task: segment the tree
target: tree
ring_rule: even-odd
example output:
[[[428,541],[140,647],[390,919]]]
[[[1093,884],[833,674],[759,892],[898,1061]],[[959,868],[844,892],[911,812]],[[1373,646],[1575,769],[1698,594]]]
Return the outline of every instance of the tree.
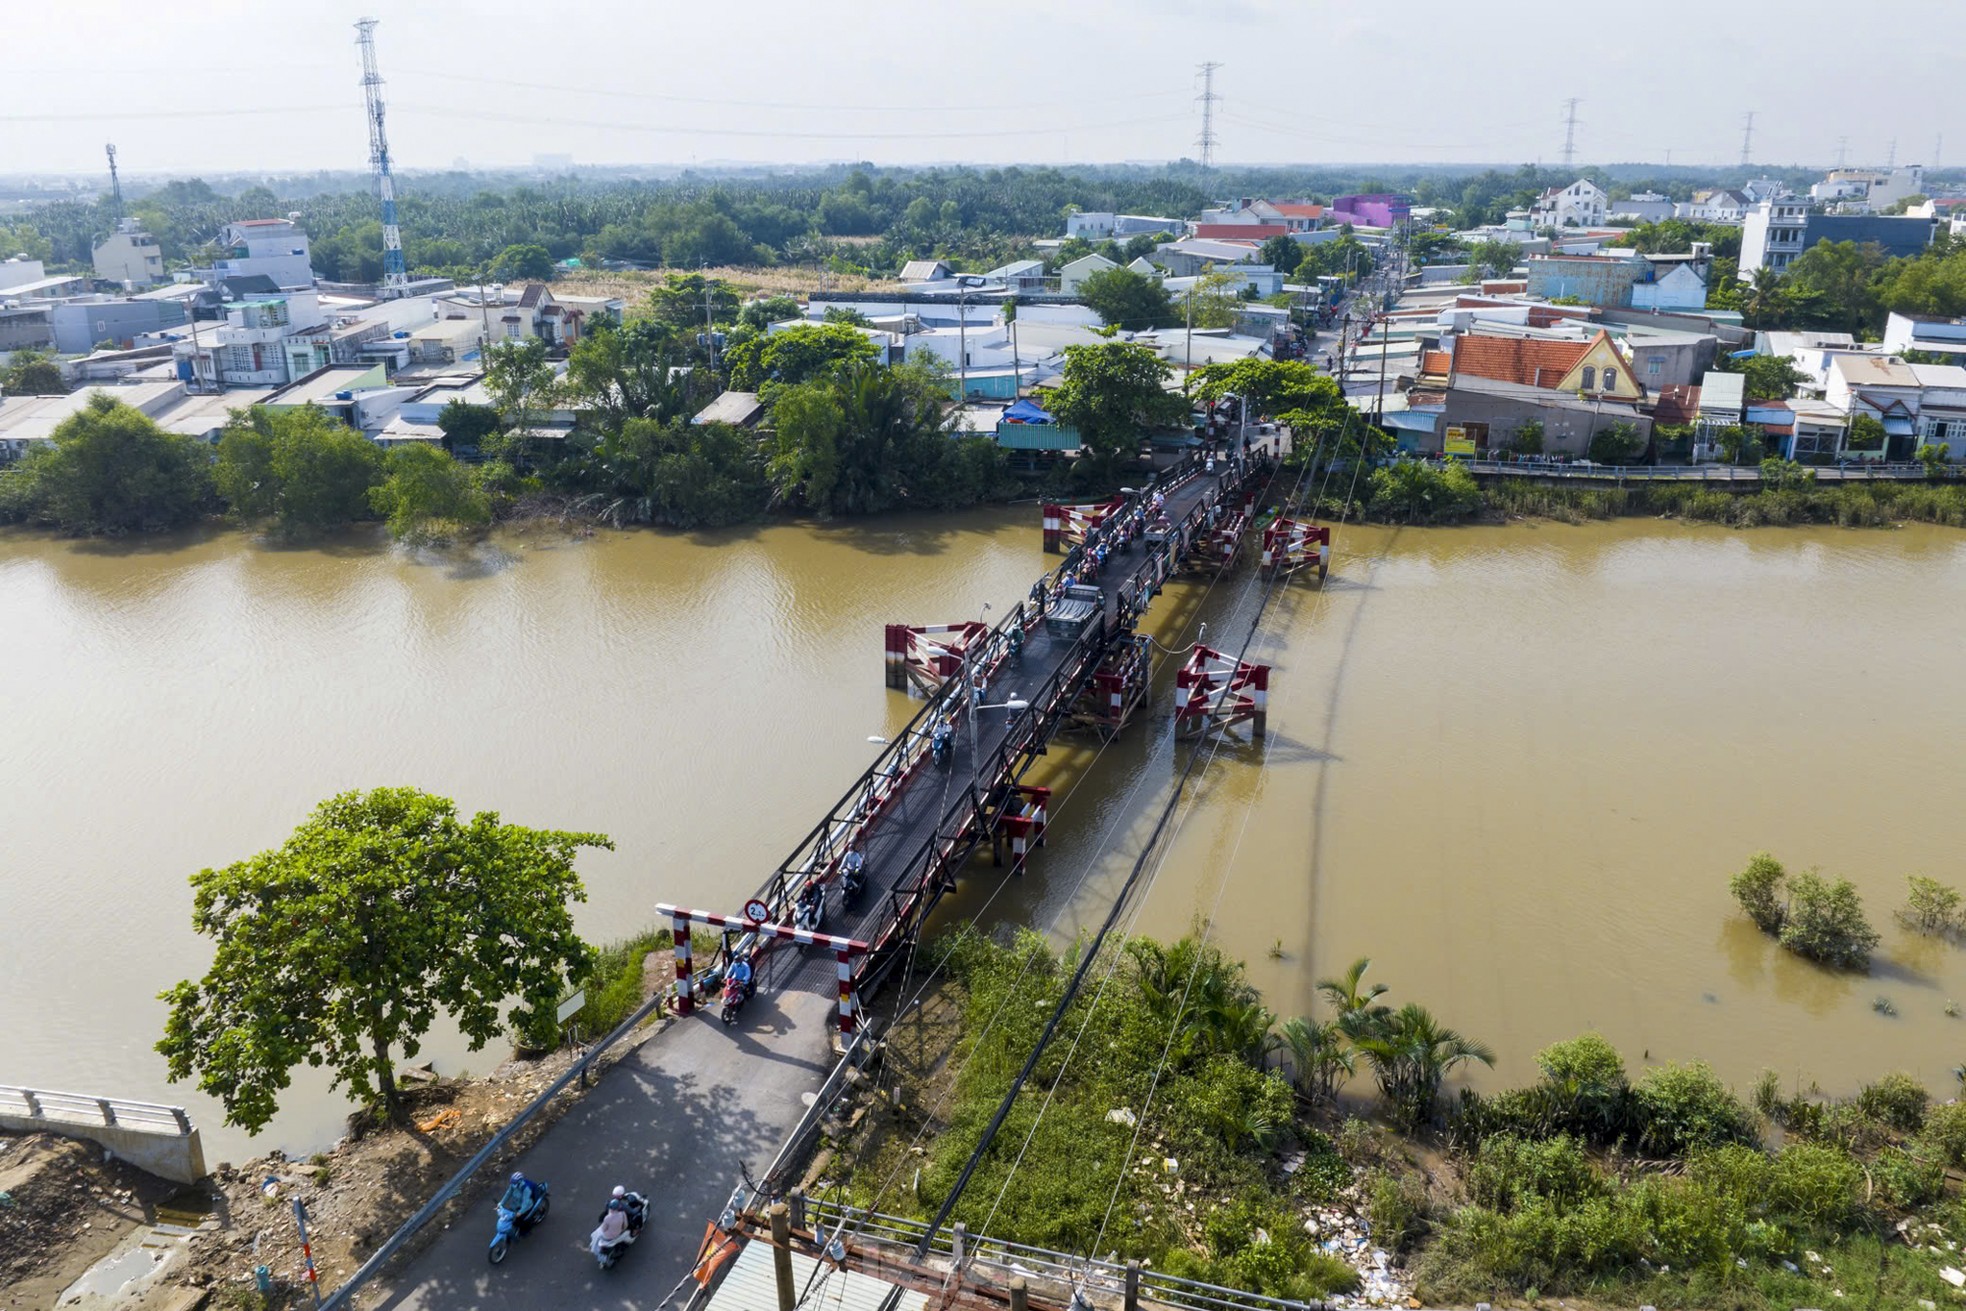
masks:
[[[1644,450],[1644,443],[1633,424],[1627,421],[1618,421],[1592,432],[1587,455],[1592,461],[1605,464],[1624,464],[1634,459]]]
[[[220,437],[214,474],[217,487],[236,517],[248,524],[271,520],[282,535],[297,536],[345,526],[372,513],[368,494],[382,479],[384,454],[371,440],[337,422],[314,406],[272,411],[261,407],[235,414]]]
[[[414,544],[442,544],[491,522],[489,498],[474,482],[469,471],[443,451],[420,443],[401,446],[387,454],[387,478],[369,492],[372,508],[386,518],[390,532],[399,540]]]
[[[1359,1050],[1370,1063],[1382,1093],[1396,1118],[1411,1126],[1431,1122],[1436,1109],[1440,1086],[1447,1074],[1470,1060],[1493,1066],[1494,1056],[1490,1048],[1440,1024],[1428,1010],[1411,1002],[1384,1020],[1372,1033],[1356,1042]]]
[[[454,455],[460,451],[475,452],[492,443],[491,439],[502,430],[498,411],[494,407],[474,404],[453,397],[437,415],[437,425],[443,434],[443,445],[446,452]]]
[[[1458,461],[1436,467],[1416,460],[1402,460],[1372,471],[1369,505],[1373,516],[1397,522],[1440,523],[1465,519],[1480,511],[1481,493],[1473,475]]]
[[[1543,454],[1545,447],[1545,429],[1542,421],[1534,419],[1520,421],[1512,431],[1509,442],[1509,449],[1519,455],[1531,456]]]
[[[1881,938],[1864,916],[1859,894],[1847,879],[1827,880],[1813,869],[1793,876],[1789,882],[1789,902],[1778,939],[1785,948],[1833,967],[1861,971],[1867,970],[1871,954]]]
[[[1486,276],[1505,277],[1511,274],[1522,258],[1522,247],[1515,242],[1502,238],[1487,238],[1476,242],[1469,248],[1468,257],[1470,267],[1468,276],[1471,281],[1479,281]]]
[[[1793,292],[1820,298],[1822,324],[1860,334],[1872,328],[1877,316],[1877,301],[1873,284],[1888,258],[1878,243],[1830,242],[1824,239],[1795,259],[1788,268],[1786,280]]]
[[[1754,854],[1746,867],[1730,879],[1730,892],[1746,914],[1764,932],[1779,933],[1785,911],[1786,870],[1770,852],[1762,851]]]
[[[802,323],[773,334],[754,336],[732,347],[725,357],[732,388],[759,392],[768,402],[770,389],[798,385],[854,361],[872,361],[879,352],[873,341],[862,331],[841,323]]]
[[[1187,412],[1187,402],[1165,389],[1172,368],[1149,348],[1128,343],[1109,342],[1096,345],[1067,346],[1061,383],[1052,393],[1051,411],[1062,425],[1076,428],[1087,450],[1108,462],[1133,455],[1149,430],[1181,423]]]
[[[1930,877],[1910,875],[1907,905],[1898,915],[1900,922],[1913,932],[1937,936],[1951,936],[1966,932],[1966,909],[1962,909],[1962,896],[1958,890]]]
[[[1303,259],[1304,245],[1286,234],[1278,234],[1266,239],[1258,251],[1258,262],[1268,263],[1285,277],[1293,274]]]
[[[1887,435],[1882,421],[1873,415],[1858,412],[1850,420],[1844,443],[1845,449],[1862,452],[1881,452],[1886,447]]]
[[[1336,1021],[1318,1021],[1303,1017],[1293,1017],[1285,1022],[1280,1031],[1284,1047],[1289,1055],[1293,1083],[1300,1095],[1314,1106],[1329,1105],[1334,1101],[1339,1088],[1355,1071],[1355,1054],[1346,1044],[1345,1035]]]
[[[1754,355],[1741,362],[1740,372],[1744,375],[1744,391],[1749,400],[1786,400],[1794,396],[1807,377],[1789,356]]]
[[[1232,328],[1241,316],[1242,302],[1238,292],[1244,283],[1232,274],[1217,270],[1210,270],[1201,275],[1190,288],[1182,312],[1194,328],[1216,330]]]
[[[148,417],[103,391],[95,393],[83,409],[56,426],[49,441],[29,450],[8,476],[23,482],[14,496],[25,517],[76,533],[107,534],[175,528],[192,522],[212,507],[211,449],[194,438],[164,432]]]
[[[1739,425],[1729,425],[1722,428],[1716,433],[1715,440],[1724,461],[1730,464],[1744,464],[1756,462],[1760,457],[1762,446],[1758,433]]]
[[[742,325],[759,332],[765,331],[770,324],[798,318],[801,312],[799,302],[791,296],[779,295],[746,302],[738,318]]]
[[[535,244],[507,245],[491,262],[491,276],[502,282],[527,281],[545,281],[553,276],[554,266],[551,254],[545,247]]]
[[[530,337],[493,343],[486,351],[485,385],[505,433],[505,441],[487,433],[480,441],[487,454],[501,458],[514,443],[521,444],[534,434],[541,412],[550,406],[558,383],[543,339]]]
[[[740,303],[736,292],[721,280],[708,279],[699,273],[670,273],[662,284],[650,292],[649,305],[652,316],[659,322],[674,328],[685,328],[697,332],[703,331],[707,316],[711,323],[732,323],[739,317]]]
[[[712,396],[715,380],[705,371],[687,369],[688,354],[681,340],[683,333],[653,319],[643,318],[624,324],[600,323],[583,333],[570,352],[563,384],[568,397],[605,431],[614,431],[631,418],[651,417],[666,422],[692,414]]]
[[[1392,1014],[1390,1008],[1377,1004],[1377,999],[1389,991],[1388,984],[1374,983],[1368,987],[1363,985],[1363,977],[1370,967],[1370,958],[1362,957],[1354,960],[1345,973],[1335,978],[1321,980],[1316,983],[1317,990],[1333,1008],[1337,1015],[1336,1023],[1347,1036],[1354,1039],[1372,1031]]]
[[[46,353],[33,350],[20,350],[13,353],[4,372],[0,374],[0,393],[19,396],[62,395],[69,391],[58,364]]]
[[[586,899],[573,862],[580,847],[613,847],[605,835],[524,828],[485,811],[464,822],[451,801],[407,787],[344,793],[321,803],[279,848],[193,876],[195,929],[216,941],[212,966],[201,981],[183,981],[161,995],[171,1008],[159,1049],[173,1081],[196,1077],[200,1089],[222,1100],[227,1122],[257,1133],[272,1119],[296,1066],[323,1065],[365,1105],[395,1119],[402,1109],[394,1061],[413,1056],[440,1013],[451,1016],[476,1050],[501,1031],[500,1003],[516,999],[505,1020],[521,1030],[552,1012],[569,980],[586,976],[593,954],[575,933],[568,904]]]
[[[1927,478],[1935,480],[1942,478],[1947,471],[1949,462],[1948,443],[1926,443],[1920,445],[1915,452],[1914,458],[1924,466]]]
[[[1190,395],[1211,402],[1229,394],[1243,398],[1253,417],[1270,418],[1289,411],[1317,413],[1335,405],[1343,407],[1342,391],[1334,379],[1318,373],[1310,364],[1300,361],[1277,361],[1257,356],[1236,361],[1207,365],[1192,374],[1189,387]]]
[[[1174,326],[1178,317],[1167,292],[1157,279],[1120,267],[1094,273],[1080,284],[1079,294],[1083,302],[1098,313],[1105,323],[1131,331]]]

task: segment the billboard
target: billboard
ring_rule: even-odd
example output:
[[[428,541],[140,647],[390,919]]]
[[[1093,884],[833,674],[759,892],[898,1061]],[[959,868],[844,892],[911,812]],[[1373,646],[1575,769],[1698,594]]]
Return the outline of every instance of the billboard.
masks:
[[[1463,426],[1449,426],[1445,429],[1443,449],[1444,454],[1451,456],[1464,456],[1473,457],[1476,453],[1475,437]]]

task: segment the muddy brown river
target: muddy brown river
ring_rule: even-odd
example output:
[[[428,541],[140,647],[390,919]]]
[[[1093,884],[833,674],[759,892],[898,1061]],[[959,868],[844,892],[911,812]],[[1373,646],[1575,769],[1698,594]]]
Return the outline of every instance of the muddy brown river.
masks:
[[[1376,977],[1499,1052],[1490,1086],[1530,1077],[1538,1047],[1595,1026],[1634,1064],[1703,1056],[1740,1085],[1765,1068],[1836,1091],[1895,1067],[1945,1089],[1966,1052],[1966,1019],[1944,1013],[1966,994],[1966,950],[1909,937],[1891,922],[1909,872],[1965,883],[1966,535],[1945,529],[1745,531],[1634,521],[1607,525],[1345,531],[1325,590],[1296,584],[1273,600],[1251,652],[1275,663],[1268,740],[1205,757],[1130,927],[1170,935],[1206,918],[1285,1014],[1310,1007],[1314,980],[1368,954]],[[362,536],[323,549],[275,550],[237,534],[104,546],[0,534],[0,1082],[186,1103],[205,1127],[213,1161],[245,1150],[208,1100],[162,1078],[159,989],[204,969],[210,950],[190,931],[188,873],[276,844],[318,799],[345,788],[411,783],[528,824],[604,830],[619,849],[584,856],[583,932],[601,940],[646,923],[664,898],[733,910],[915,706],[882,686],[881,625],[957,620],[1018,599],[1044,564],[1033,507],[862,525],[793,525],[727,534],[514,535],[456,555],[411,554]],[[950,912],[1025,920],[1065,938],[1095,925],[1193,748],[1167,740],[1164,690],[1152,723],[1102,751],[1068,743],[1043,765],[1068,791],[1032,872],[1001,889],[981,868]],[[1871,976],[1834,975],[1785,956],[1732,911],[1726,877],[1759,847],[1855,880],[1885,941]],[[1172,589],[1157,612],[1162,641],[1239,644],[1260,586],[1247,575]],[[335,1136],[346,1107],[320,1080],[300,1077],[262,1143],[311,1150]],[[487,1066],[441,1035],[425,1050],[445,1069]]]

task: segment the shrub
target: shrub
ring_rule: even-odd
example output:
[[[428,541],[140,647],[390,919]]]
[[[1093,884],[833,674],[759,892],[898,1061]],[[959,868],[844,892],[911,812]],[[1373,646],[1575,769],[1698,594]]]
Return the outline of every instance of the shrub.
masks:
[[[1864,916],[1861,900],[1853,885],[1846,879],[1828,880],[1812,869],[1789,879],[1790,902],[1779,936],[1783,946],[1803,956],[1839,968],[1865,970],[1880,937]]]
[[[1365,1188],[1367,1218],[1376,1244],[1391,1252],[1407,1251],[1420,1235],[1427,1212],[1427,1202],[1424,1192],[1416,1182],[1381,1171],[1374,1171],[1367,1181]]]
[[[1614,1093],[1625,1086],[1626,1076],[1621,1056],[1613,1046],[1599,1034],[1587,1033],[1576,1038],[1551,1045],[1538,1054],[1538,1064],[1548,1081],[1582,1095]]]
[[[1853,1219],[1863,1174],[1856,1162],[1842,1148],[1814,1143],[1791,1143],[1774,1157],[1767,1182],[1766,1203],[1772,1213],[1811,1228],[1841,1229]]]
[[[1966,1103],[1950,1102],[1929,1109],[1925,1117],[1921,1140],[1928,1150],[1949,1165],[1956,1167],[1966,1166]]]
[[[1752,856],[1747,866],[1730,880],[1730,891],[1743,910],[1755,924],[1765,932],[1779,933],[1785,916],[1784,891],[1787,876],[1784,868],[1770,852],[1762,851]]]
[[[1576,1139],[1561,1134],[1545,1142],[1532,1142],[1504,1134],[1483,1141],[1468,1174],[1468,1192],[1473,1203],[1505,1214],[1542,1199],[1570,1208],[1603,1191],[1602,1184]]]
[[[1902,924],[1914,932],[1937,936],[1959,934],[1966,926],[1966,911],[1962,911],[1962,897],[1958,890],[1929,877],[1910,875],[1907,906],[1897,914]]]
[[[1895,1072],[1861,1089],[1856,1098],[1857,1109],[1867,1118],[1906,1133],[1916,1133],[1924,1124],[1930,1096],[1922,1085],[1908,1073]]]
[[[1924,1206],[1944,1196],[1945,1168],[1942,1162],[1912,1150],[1893,1146],[1879,1153],[1870,1163],[1870,1170],[1879,1194],[1887,1204],[1903,1209]]]
[[[1753,1144],[1759,1140],[1750,1112],[1703,1061],[1683,1065],[1669,1064],[1649,1071],[1633,1089],[1640,1123],[1639,1147],[1657,1155],[1683,1156],[1699,1148],[1734,1143]]]

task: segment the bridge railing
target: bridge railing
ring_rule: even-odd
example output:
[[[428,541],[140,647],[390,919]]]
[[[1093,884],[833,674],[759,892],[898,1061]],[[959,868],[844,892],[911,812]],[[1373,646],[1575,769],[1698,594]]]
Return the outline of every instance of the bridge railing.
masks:
[[[0,1085],[0,1118],[53,1121],[65,1124],[129,1128],[152,1132],[174,1133],[187,1136],[194,1131],[184,1108],[147,1102]]]
[[[1513,477],[1591,480],[1695,482],[1760,482],[1762,478],[1758,466],[1700,465],[1623,466],[1592,463],[1541,462],[1530,459],[1521,461],[1469,460],[1462,462],[1471,473]],[[1923,480],[1930,475],[1924,465],[1916,462],[1872,462],[1802,467],[1823,482]]]

